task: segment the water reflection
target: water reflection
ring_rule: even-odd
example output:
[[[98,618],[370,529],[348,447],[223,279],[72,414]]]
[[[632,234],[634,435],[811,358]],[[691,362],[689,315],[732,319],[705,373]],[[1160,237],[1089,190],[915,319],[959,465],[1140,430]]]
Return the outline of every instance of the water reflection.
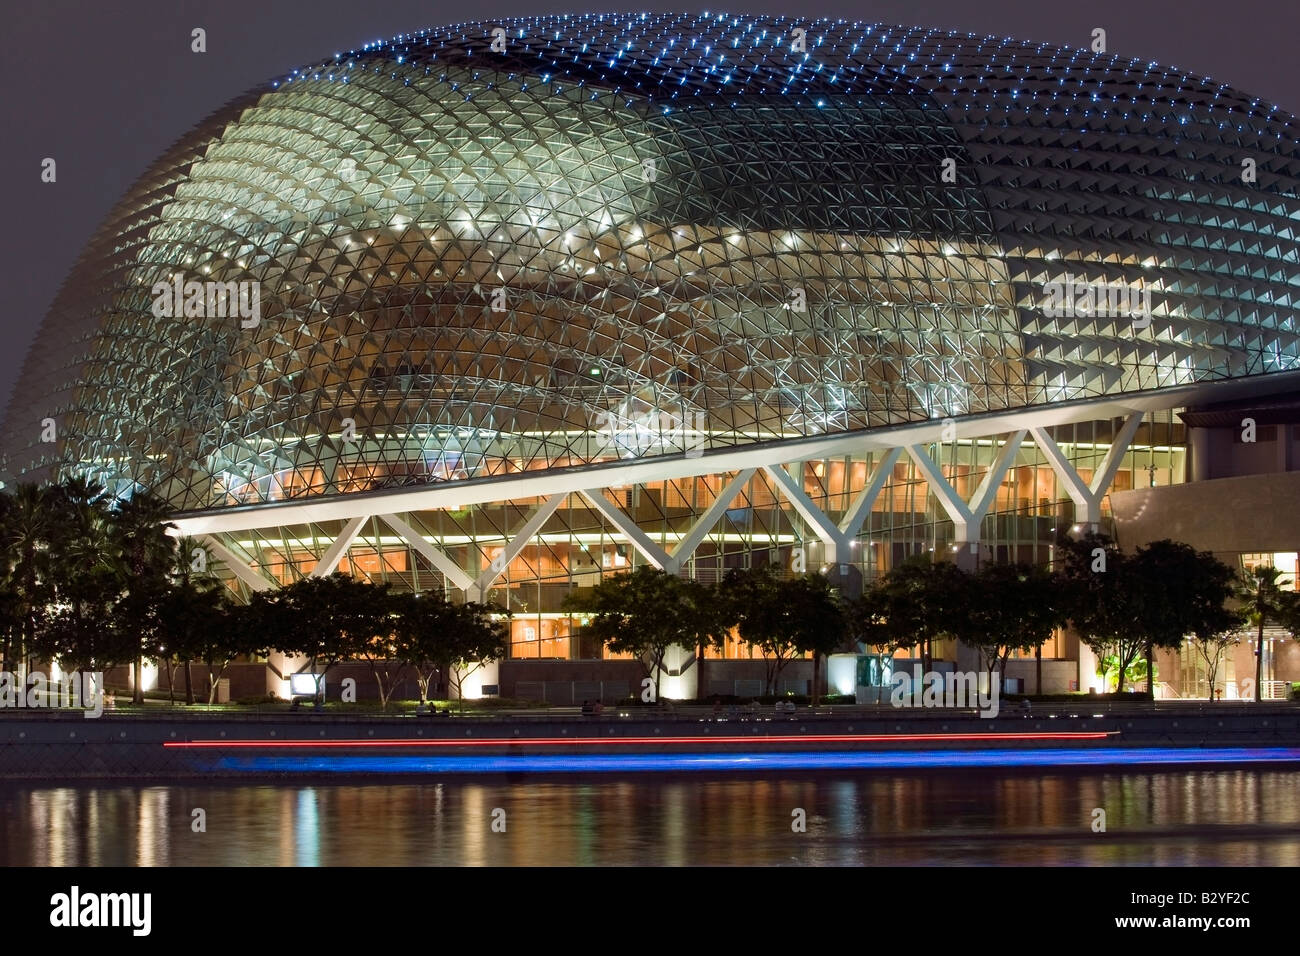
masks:
[[[383,784],[102,787],[0,786],[0,864],[93,866],[248,865],[314,866],[379,865],[1019,864],[1300,865],[1300,771],[1215,770],[1109,774],[930,773],[817,777],[658,777]],[[1094,807],[1106,812],[1106,833],[1093,832]],[[791,829],[796,808],[806,815],[806,833]],[[207,829],[194,832],[195,809],[203,809]],[[497,810],[504,812],[504,833],[492,830]]]

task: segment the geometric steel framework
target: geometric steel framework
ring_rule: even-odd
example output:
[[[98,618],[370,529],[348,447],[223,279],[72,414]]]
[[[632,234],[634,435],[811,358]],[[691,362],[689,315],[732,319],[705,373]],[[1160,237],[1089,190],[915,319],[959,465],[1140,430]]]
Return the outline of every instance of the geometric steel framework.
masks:
[[[649,14],[535,18],[428,30],[336,55],[247,94],[207,119],[153,165],[108,218],[54,303],[10,408],[4,467],[10,480],[60,467],[86,471],[118,493],[150,486],[183,511],[343,495],[886,428],[1296,369],[1300,160],[1293,119],[1221,84],[1113,56],[913,28],[774,18]],[[155,287],[181,281],[260,284],[260,318],[254,325],[198,308],[157,316]],[[1093,282],[1149,295],[1149,325],[1095,308],[1061,319],[1045,308],[1045,283]],[[55,419],[59,440],[42,443],[40,422]]]
[[[568,638],[555,618],[566,591],[638,562],[704,578],[741,562],[805,560],[878,572],[920,549],[1038,560],[1061,521],[1098,524],[1108,488],[1181,478],[1182,436],[1170,410],[1234,392],[1293,389],[1300,372],[1300,158],[1294,118],[1217,82],[1114,56],[906,27],[765,17],[641,14],[543,17],[431,29],[337,54],[238,98],[190,131],[131,187],[81,256],[46,317],[8,410],[0,467],[5,482],[82,472],[121,496],[148,487],[175,506],[180,531],[202,537],[242,592],[337,568],[407,587],[507,598],[541,646]],[[159,293],[181,282],[180,308],[160,308]],[[1063,310],[1050,290],[1087,291]],[[1145,304],[1134,316],[1104,299]]]
[[[884,451],[861,489],[856,490],[838,521],[805,490],[800,463],[787,468],[779,462],[783,449],[772,449],[773,463],[761,467],[788,508],[792,521],[802,521],[801,531],[822,543],[821,558],[826,564],[855,563],[860,559],[854,552],[863,524],[869,519],[904,452],[911,457],[931,494],[951,520],[953,551],[966,544],[975,554],[984,520],[994,506],[1009,469],[1023,459],[1028,431],[1058,479],[1061,488],[1077,505],[1075,520],[1096,527],[1101,521],[1101,505],[1145,416],[1138,410],[1125,418],[1087,481],[1044,427],[1020,428],[990,444],[996,451],[981,474],[970,502],[965,499],[925,445],[911,443]],[[344,524],[336,537],[322,541],[323,553],[310,574],[318,576],[332,572],[354,542],[367,517],[375,515],[443,575],[447,586],[463,592],[468,599],[482,600],[497,579],[543,529],[572,492],[556,487],[540,502],[520,528],[505,535],[506,547],[475,577],[411,524],[410,517],[385,512],[401,506],[413,493],[391,492],[349,503],[354,514]],[[609,486],[583,487],[575,493],[649,564],[677,574],[756,475],[756,467],[737,470],[709,506],[693,519],[671,550],[657,541],[614,501]],[[199,535],[240,580],[254,590],[273,584],[212,534],[214,516],[178,517],[175,535]],[[267,523],[265,511],[225,515],[219,525],[227,534]],[[487,485],[497,493],[510,493],[509,483]],[[271,524],[294,524],[296,518],[282,515]],[[623,467],[604,477],[617,479]]]

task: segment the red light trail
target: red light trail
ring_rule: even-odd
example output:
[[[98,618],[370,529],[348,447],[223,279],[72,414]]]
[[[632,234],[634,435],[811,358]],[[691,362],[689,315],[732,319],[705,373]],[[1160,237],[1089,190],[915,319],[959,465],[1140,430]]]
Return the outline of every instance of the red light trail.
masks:
[[[396,739],[296,740],[259,741],[245,740],[207,740],[163,743],[164,748],[268,749],[374,748],[431,747],[479,747],[599,745],[692,744],[859,743],[963,741],[1064,741],[1098,740],[1117,735],[1117,731],[1020,733],[886,734],[854,735],[807,734],[768,736],[727,736],[545,737]]]

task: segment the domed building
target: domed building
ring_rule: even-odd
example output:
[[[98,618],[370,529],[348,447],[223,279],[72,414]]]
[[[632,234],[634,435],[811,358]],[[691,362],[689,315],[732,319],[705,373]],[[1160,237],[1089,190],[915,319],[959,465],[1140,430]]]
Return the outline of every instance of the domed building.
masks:
[[[340,569],[401,587],[495,600],[513,610],[511,650],[496,684],[502,693],[560,698],[607,672],[560,603],[571,590],[645,563],[706,580],[749,563],[831,572],[848,589],[919,552],[976,560],[1048,561],[1058,527],[1111,524],[1110,493],[1177,485],[1194,476],[1185,411],[1295,391],[1300,372],[1300,150],[1293,116],[1208,78],[1093,52],[887,25],[718,15],[634,14],[487,21],[422,31],[329,56],[243,95],[192,129],[133,185],[80,257],[40,330],[7,415],[2,466],[6,483],[84,472],[120,496],[145,487],[173,503],[181,531],[203,538],[240,592]],[[735,644],[698,688],[683,662],[681,694],[745,692],[754,651]],[[1086,686],[1090,665],[1066,639],[1045,650],[1051,687]],[[1290,471],[1295,428],[1283,422],[1283,471]]]

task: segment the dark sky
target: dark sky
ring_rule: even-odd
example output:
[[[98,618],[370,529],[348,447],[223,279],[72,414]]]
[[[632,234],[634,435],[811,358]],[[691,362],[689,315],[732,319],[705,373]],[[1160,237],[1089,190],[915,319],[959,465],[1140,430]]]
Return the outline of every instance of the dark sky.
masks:
[[[80,3],[60,0],[7,0],[0,15],[0,35],[6,40],[0,62],[0,187],[4,194],[0,244],[4,273],[3,346],[0,350],[0,409],[6,402],[39,322],[72,262],[109,209],[155,157],[207,114],[242,92],[324,55],[403,32],[464,20],[557,13],[688,9],[681,3],[630,3],[597,7],[580,2],[455,4],[439,0],[146,0]],[[738,14],[783,14],[917,25],[1085,47],[1095,26],[1107,29],[1108,52],[1179,67],[1192,74],[1207,75],[1292,111],[1300,111],[1300,74],[1295,70],[1294,39],[1300,31],[1300,5],[1290,0],[983,0],[752,0],[744,5],[698,7]],[[207,29],[208,53],[190,53],[190,32],[196,25]],[[58,183],[40,183],[40,162],[46,156],[57,159]]]

